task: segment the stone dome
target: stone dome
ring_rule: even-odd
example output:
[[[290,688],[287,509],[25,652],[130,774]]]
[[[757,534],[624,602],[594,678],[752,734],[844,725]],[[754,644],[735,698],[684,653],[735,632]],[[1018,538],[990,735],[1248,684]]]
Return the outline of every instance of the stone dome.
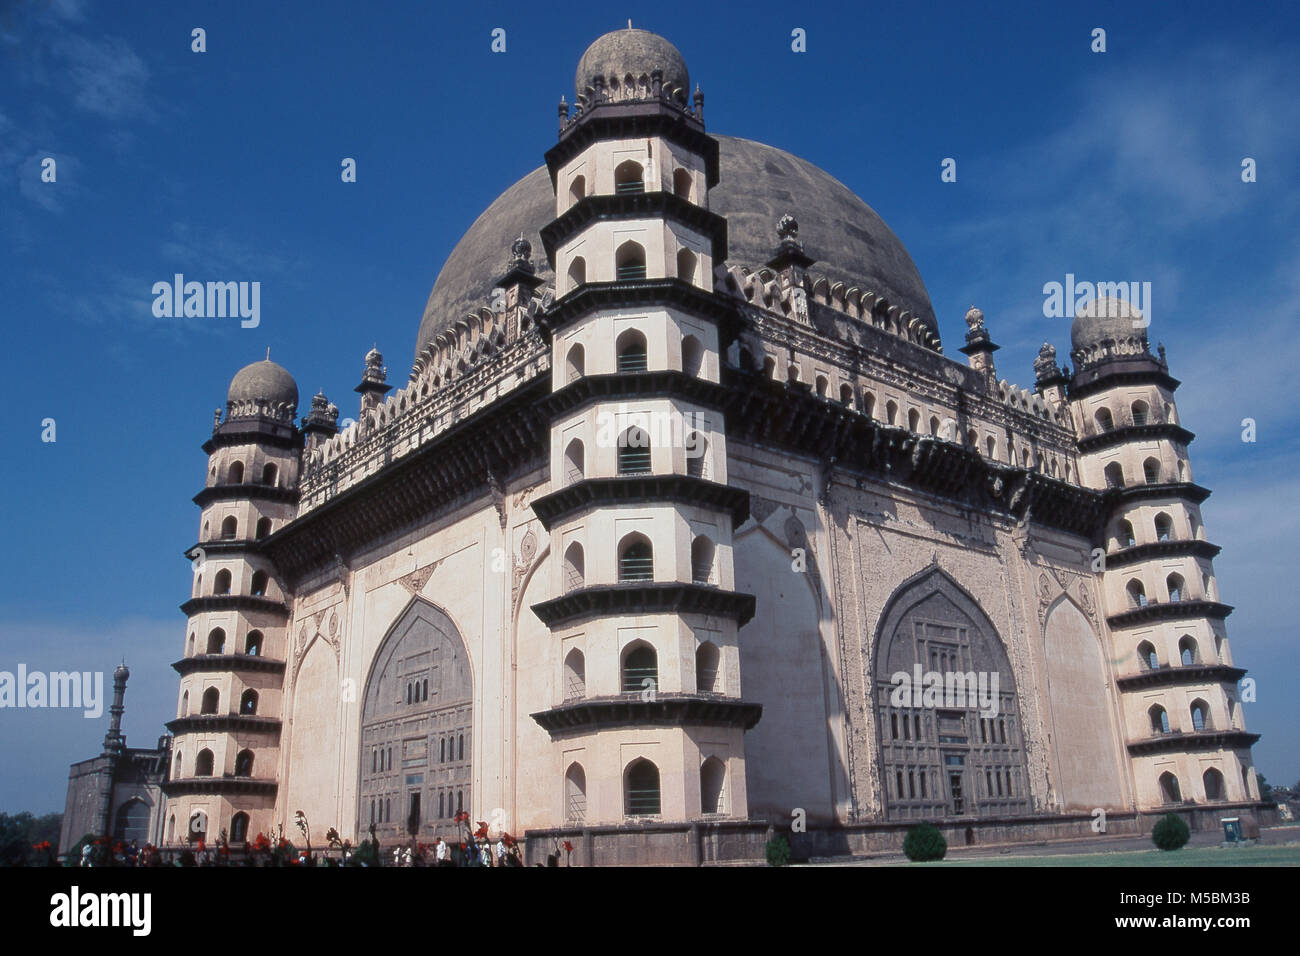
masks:
[[[1141,312],[1126,300],[1102,296],[1093,299],[1078,310],[1071,326],[1072,351],[1094,349],[1105,341],[1122,342],[1132,339],[1146,339],[1146,331]]]
[[[288,371],[278,364],[267,359],[247,365],[235,374],[228,388],[227,403],[262,402],[274,404],[279,403],[296,406],[298,399],[298,390],[295,381]]]
[[[637,84],[645,77],[647,85],[653,70],[658,69],[663,71],[663,87],[668,90],[680,89],[683,97],[690,92],[689,74],[683,57],[673,44],[661,36],[648,31],[629,27],[608,33],[600,37],[589,46],[580,59],[575,74],[575,96],[582,99],[597,77],[602,79],[607,89],[616,90],[624,84],[630,75]]]
[[[801,224],[800,237],[807,254],[815,260],[809,271],[883,297],[914,315],[938,337],[938,328],[926,288],[905,246],[874,210],[843,184],[813,164],[780,149],[743,138],[716,136],[720,146],[720,183],[709,192],[709,208],[728,219],[729,264],[758,270],[772,257],[778,244],[777,223],[784,213],[792,213]],[[539,230],[555,217],[555,199],[549,173],[543,166],[526,175],[503,193],[477,219],[450,253],[429,296],[420,326],[415,351],[417,358],[439,333],[464,316],[491,303],[493,283],[506,271],[511,244],[522,232],[536,250],[543,248]],[[554,275],[543,254],[534,262],[538,277],[553,285]]]

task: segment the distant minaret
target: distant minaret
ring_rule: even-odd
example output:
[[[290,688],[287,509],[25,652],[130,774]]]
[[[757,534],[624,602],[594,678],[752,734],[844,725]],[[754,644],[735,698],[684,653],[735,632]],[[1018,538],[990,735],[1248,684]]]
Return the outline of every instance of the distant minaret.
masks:
[[[105,736],[102,756],[108,759],[100,773],[100,780],[98,785],[99,807],[97,818],[99,825],[98,832],[106,835],[111,833],[111,811],[113,787],[119,760],[125,748],[125,739],[121,731],[121,722],[124,709],[124,700],[126,685],[130,675],[129,670],[123,662],[114,671],[114,696],[110,711],[110,726]]]

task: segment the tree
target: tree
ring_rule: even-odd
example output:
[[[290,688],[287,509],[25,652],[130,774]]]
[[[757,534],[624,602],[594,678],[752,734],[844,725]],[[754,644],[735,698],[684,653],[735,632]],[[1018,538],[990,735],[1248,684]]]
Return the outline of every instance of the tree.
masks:
[[[1257,772],[1256,777],[1261,800],[1268,801],[1274,798],[1273,790],[1263,774]]]
[[[1167,813],[1153,828],[1152,841],[1159,849],[1168,851],[1177,850],[1188,842],[1190,835],[1189,826],[1177,814]]]
[[[909,829],[906,834],[903,847],[905,855],[914,862],[942,860],[946,854],[947,844],[941,832],[931,824],[921,823]]]
[[[24,811],[13,815],[0,812],[0,866],[20,866],[36,860],[32,847],[45,841],[57,847],[62,821],[62,813],[45,814],[37,817],[29,812]]]

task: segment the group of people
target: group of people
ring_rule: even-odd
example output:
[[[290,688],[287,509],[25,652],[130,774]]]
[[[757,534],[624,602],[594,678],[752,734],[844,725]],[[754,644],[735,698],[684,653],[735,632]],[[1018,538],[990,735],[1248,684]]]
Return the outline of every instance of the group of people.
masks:
[[[421,844],[415,850],[411,847],[394,847],[392,853],[392,865],[404,867],[433,865],[440,866],[524,867],[523,858],[517,843],[508,844],[502,835],[493,846],[487,838],[481,838],[476,841],[452,844],[439,837],[430,849]]]

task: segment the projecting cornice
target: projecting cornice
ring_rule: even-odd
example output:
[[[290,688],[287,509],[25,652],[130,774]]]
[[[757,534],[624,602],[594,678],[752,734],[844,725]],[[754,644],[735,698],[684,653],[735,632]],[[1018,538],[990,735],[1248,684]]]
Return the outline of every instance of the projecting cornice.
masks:
[[[240,654],[230,655],[205,654],[180,659],[172,664],[173,669],[182,675],[199,672],[239,672],[284,673],[286,665],[284,661],[258,656]]]
[[[598,310],[674,307],[698,318],[718,323],[721,349],[725,350],[734,338],[739,325],[738,303],[730,297],[710,293],[679,277],[584,283],[554,302],[549,309],[537,316],[537,328],[549,345],[555,332],[582,317]]]
[[[1127,425],[1079,439],[1077,444],[1080,453],[1091,453],[1131,442],[1167,439],[1186,445],[1192,442],[1195,437],[1192,432],[1176,424],[1166,422],[1141,425]]]
[[[554,523],[597,507],[606,507],[624,504],[653,504],[667,502],[701,506],[731,513],[734,528],[744,523],[749,515],[749,493],[745,490],[690,476],[671,474],[585,479],[531,502],[533,509],[548,532]]]
[[[169,797],[210,794],[217,795],[252,794],[274,796],[277,791],[277,782],[273,779],[224,776],[222,777],[199,777],[168,780],[161,784],[162,791]]]
[[[1175,557],[1192,557],[1212,559],[1220,553],[1222,547],[1203,540],[1170,540],[1168,541],[1154,542],[1128,547],[1106,555],[1105,561],[1107,569],[1114,569],[1127,566],[1147,560]]]
[[[1160,620],[1206,618],[1222,620],[1232,612],[1232,606],[1207,600],[1180,600],[1182,601],[1154,602],[1108,616],[1107,621],[1112,629],[1125,628]]]
[[[219,484],[208,486],[192,498],[196,505],[203,507],[217,501],[244,500],[265,501],[293,503],[299,499],[297,490],[277,486],[254,483],[242,483],[238,484]]]
[[[626,582],[617,584],[587,586],[573,590],[559,597],[533,605],[532,609],[547,627],[555,629],[577,621],[597,616],[639,615],[661,613],[696,613],[733,617],[741,627],[754,617],[756,601],[753,595],[722,590],[714,586],[676,582]]]
[[[1260,738],[1259,734],[1238,730],[1204,730],[1198,731],[1169,733],[1127,743],[1128,752],[1134,756],[1175,751],[1191,752],[1209,750],[1252,747]]]
[[[193,598],[180,605],[181,611],[189,617],[202,612],[238,610],[243,611],[259,611],[288,617],[288,611],[284,602],[265,597],[249,595],[229,594],[227,595],[211,595]]]
[[[212,435],[202,446],[204,452],[210,455],[219,448],[252,444],[267,445],[287,449],[301,449],[303,445],[303,434],[292,425],[278,422],[263,416],[230,420],[219,425]]]
[[[702,157],[705,163],[707,186],[712,189],[720,181],[719,142],[706,134],[702,121],[675,105],[659,101],[609,101],[590,104],[579,118],[565,126],[560,135],[560,141],[544,154],[554,190],[560,168],[596,141],[611,139],[642,139],[647,137],[660,136]]]
[[[762,712],[762,705],[710,694],[656,694],[654,700],[643,700],[641,692],[611,697],[578,699],[530,716],[553,737],[631,726],[644,727],[702,726],[752,728],[758,723]]]
[[[674,398],[719,411],[725,409],[728,399],[727,389],[717,383],[674,370],[663,370],[582,376],[549,395],[538,400],[536,407],[552,421],[562,416],[566,416],[594,402],[618,399]]]
[[[554,269],[556,248],[570,238],[596,222],[613,220],[661,218],[682,224],[712,240],[712,260],[719,264],[727,259],[727,223],[725,218],[670,192],[656,190],[633,193],[595,194],[585,196],[560,216],[541,229],[540,235],[550,263]]]
[[[1197,504],[1203,503],[1211,494],[1210,490],[1190,482],[1168,482],[1126,486],[1122,488],[1109,489],[1109,493],[1113,495],[1117,501],[1126,506],[1134,501],[1156,498],[1174,498],[1187,500]]]
[[[1245,676],[1247,670],[1219,664],[1193,664],[1191,665],[1168,666],[1142,672],[1138,674],[1119,678],[1116,682],[1119,689],[1126,691],[1155,687],[1213,683],[1223,683],[1236,684]]]

